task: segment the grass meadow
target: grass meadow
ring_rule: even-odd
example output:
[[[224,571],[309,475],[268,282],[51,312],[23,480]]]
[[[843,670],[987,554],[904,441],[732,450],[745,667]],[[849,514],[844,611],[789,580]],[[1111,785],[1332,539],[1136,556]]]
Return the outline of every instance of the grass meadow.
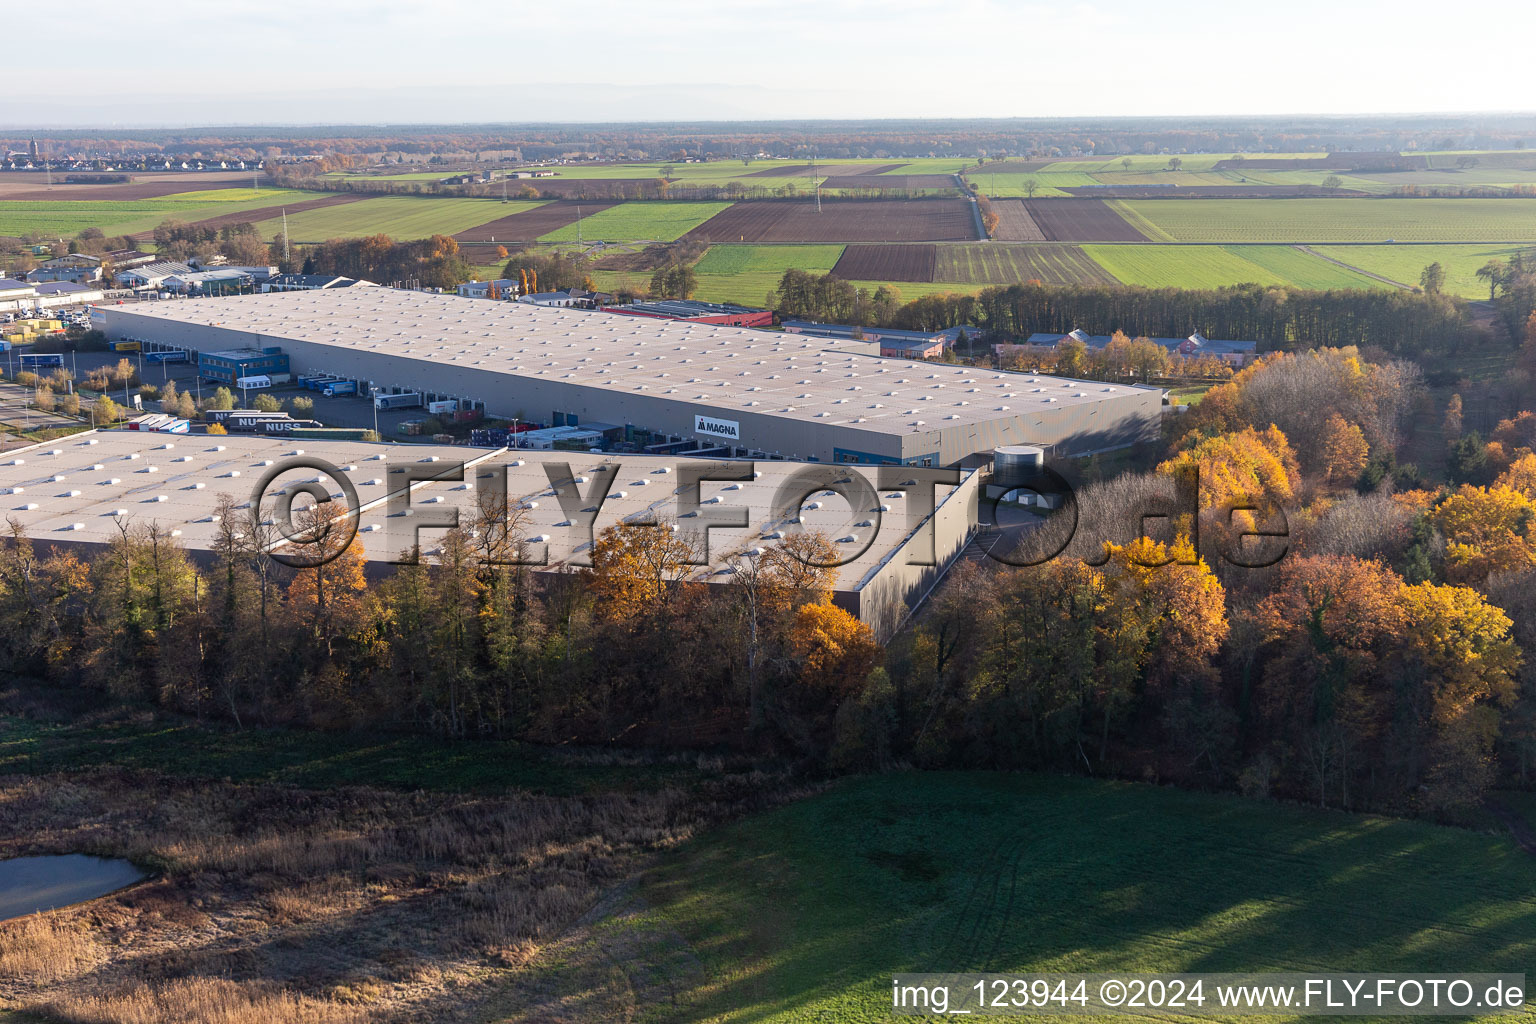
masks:
[[[1488,299],[1489,283],[1476,277],[1476,271],[1491,260],[1505,261],[1519,251],[1528,261],[1536,257],[1536,247],[1503,245],[1436,245],[1428,246],[1318,246],[1318,252],[1368,271],[1408,285],[1417,286],[1424,268],[1434,262],[1439,261],[1446,270],[1445,292],[1471,298]]]
[[[789,269],[798,269],[817,274],[829,272],[843,253],[843,245],[736,245],[718,244],[710,247],[695,267],[699,284],[695,297],[708,301],[724,301],[758,305],[768,292],[775,290],[784,272]]]
[[[1536,952],[1536,864],[1509,839],[1449,828],[1131,784],[1031,775],[909,773],[845,780],[823,794],[716,830],[689,843],[644,879],[640,892],[651,908],[650,928],[676,931],[700,966],[676,981],[677,1004],[642,1020],[733,1022],[883,1022],[892,972],[1525,970]]]

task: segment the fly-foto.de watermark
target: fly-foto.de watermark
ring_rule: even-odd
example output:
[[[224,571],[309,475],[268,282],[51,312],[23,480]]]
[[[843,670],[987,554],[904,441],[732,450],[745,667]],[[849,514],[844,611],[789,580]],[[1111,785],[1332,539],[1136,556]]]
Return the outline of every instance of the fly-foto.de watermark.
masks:
[[[533,501],[510,495],[511,470],[523,460],[389,460],[383,478],[367,481],[385,487],[383,496],[364,503],[347,469],[312,456],[292,456],[272,464],[252,488],[249,506],[253,518],[271,529],[270,555],[291,568],[317,567],[342,554],[357,534],[363,512],[383,512],[388,550],[408,562],[421,547],[423,531],[447,531],[499,517],[505,529],[524,523]],[[870,550],[885,531],[897,531],[904,540],[906,565],[932,568],[940,563],[937,510],[949,491],[967,482],[962,470],[903,466],[849,467],[771,462],[777,481],[767,507],[777,539],[807,530],[803,515],[835,497],[846,504],[858,529],[826,556],[796,548],[795,557],[816,559],[818,569],[851,564]],[[657,460],[647,459],[644,474],[676,482],[671,494],[616,522],[673,529],[687,542],[693,564],[710,565],[712,531],[744,531],[753,525],[754,507],[731,500],[763,475],[756,461],[679,460],[657,469]],[[1218,556],[1236,566],[1253,569],[1276,564],[1289,550],[1289,526],[1283,507],[1269,501],[1230,501],[1218,509],[1201,508],[1198,469],[1189,468],[1177,475],[1173,500],[1152,499],[1134,514],[1139,536],[1149,536],[1152,522],[1177,523],[1191,538],[1190,550],[1198,551],[1201,516],[1214,512],[1219,522],[1230,524],[1247,515],[1247,525],[1230,531]],[[1004,486],[977,487],[974,496],[977,523],[994,529],[1029,495],[1035,507],[1048,508],[1054,526],[1049,541],[1026,548],[995,544],[981,547],[986,557],[1016,568],[1044,564],[1061,556],[1082,530],[1077,487],[1054,468],[1042,466]],[[554,502],[559,520],[539,527],[539,538],[561,529],[570,565],[586,567],[610,498],[625,494],[614,486],[626,473],[622,459],[575,471],[569,462],[551,460],[538,463],[543,479],[537,497]],[[551,565],[550,541],[521,538],[503,560],[508,565]],[[428,487],[446,484],[473,493],[474,505],[449,501]],[[1161,561],[1141,563],[1153,568],[1179,560],[1171,553]],[[332,515],[315,516],[315,509],[333,509]]]
[[[1526,1012],[1525,974],[1513,973],[1275,973],[1117,974],[1113,973],[971,974],[918,974],[894,976],[890,990],[891,1015],[936,1017],[1054,1015],[1230,1017],[1235,1016],[1477,1016]]]

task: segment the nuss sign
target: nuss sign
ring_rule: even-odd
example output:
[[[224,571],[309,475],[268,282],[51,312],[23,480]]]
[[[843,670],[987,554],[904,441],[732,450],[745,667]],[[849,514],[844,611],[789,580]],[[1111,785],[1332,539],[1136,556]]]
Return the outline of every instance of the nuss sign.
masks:
[[[714,418],[703,414],[695,414],[695,433],[705,434],[735,441],[740,441],[739,422]]]

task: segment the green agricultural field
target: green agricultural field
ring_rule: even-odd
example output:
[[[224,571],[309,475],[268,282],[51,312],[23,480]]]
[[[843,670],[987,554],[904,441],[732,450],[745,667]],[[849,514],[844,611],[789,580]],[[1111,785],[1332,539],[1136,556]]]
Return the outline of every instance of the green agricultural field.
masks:
[[[1295,288],[1310,290],[1390,288],[1388,284],[1331,263],[1324,259],[1291,246],[1240,246],[1226,248],[1228,252],[1275,274],[1283,284]]]
[[[1147,221],[1175,241],[1186,242],[1384,242],[1388,240],[1426,242],[1485,241],[1536,242],[1536,201],[1513,199],[1324,199],[1280,200],[1244,199],[1220,200],[1159,199],[1111,201],[1128,219]]]
[[[536,202],[501,203],[499,199],[440,197],[392,196],[368,199],[291,214],[287,218],[290,237],[297,242],[320,242],[331,238],[354,237],[382,233],[397,239],[419,239],[435,234],[452,234],[542,205]],[[282,218],[274,218],[256,225],[265,237],[282,230]]]
[[[199,193],[184,193],[179,196],[139,200],[86,200],[0,201],[0,235],[23,236],[34,230],[49,238],[69,238],[88,228],[98,228],[110,236],[150,231],[164,220],[173,219],[191,222],[251,209],[270,207],[291,198],[294,202],[316,198],[320,193],[268,189],[264,190],[211,190],[217,197],[211,200],[199,197]],[[243,198],[237,195],[223,196],[225,192],[244,193]]]
[[[1445,292],[1472,298],[1488,298],[1488,283],[1476,277],[1476,271],[1491,260],[1507,260],[1517,252],[1523,252],[1527,260],[1536,259],[1536,250],[1529,246],[1443,245],[1430,246],[1318,246],[1315,251],[1361,269],[1410,286],[1417,286],[1424,267],[1438,260],[1446,270]]]
[[[1141,286],[1207,289],[1242,283],[1277,285],[1288,284],[1279,275],[1224,248],[1215,246],[1141,245],[1084,245],[1083,250],[1122,283]]]
[[[969,245],[938,245],[934,277],[936,282],[1003,285],[1038,280],[1046,284],[1114,284],[1117,280],[1082,249],[1074,246],[1039,246],[1024,244],[989,243]]]
[[[1384,288],[1385,284],[1289,246],[1104,245],[1084,245],[1084,251],[1123,283],[1142,286],[1205,289],[1247,283],[1319,290],[1346,288]]]
[[[1393,186],[1366,177],[1344,174],[1326,169],[1285,170],[1271,169],[1252,169],[1239,172],[1233,180],[1233,184],[1276,185],[1292,186],[1305,185],[1321,186],[1329,177],[1339,178],[1339,188],[1377,194],[1385,194],[1392,191]]]
[[[1036,184],[1035,198],[1049,198],[1066,196],[1065,188],[1089,186],[1099,184],[1097,178],[1084,173],[1068,172],[1062,173],[1042,171],[1036,172],[992,173],[983,168],[968,173],[969,180],[980,188],[985,195],[1001,198],[1020,198],[1027,197],[1026,185],[1030,180]]]
[[[623,242],[644,240],[670,242],[732,205],[725,202],[648,202],[625,202],[585,217],[579,224],[582,240]],[[572,224],[540,237],[543,242],[576,241],[578,225]]]
[[[818,796],[712,831],[687,844],[646,877],[638,892],[649,908],[640,921],[614,923],[617,950],[637,932],[665,950],[647,949],[644,962],[676,965],[664,977],[645,980],[669,999],[648,1021],[854,1024],[887,1020],[892,973],[959,971],[1526,971],[1536,955],[1536,864],[1509,839],[1450,828],[1134,784],[1034,775],[902,773],[842,781]]]
[[[253,189],[249,188],[225,188],[209,190],[184,192],[165,196],[152,202],[168,202],[198,204],[253,201],[261,199],[270,203],[292,199],[297,196],[312,198],[319,193],[301,193],[290,189],[268,188]]]

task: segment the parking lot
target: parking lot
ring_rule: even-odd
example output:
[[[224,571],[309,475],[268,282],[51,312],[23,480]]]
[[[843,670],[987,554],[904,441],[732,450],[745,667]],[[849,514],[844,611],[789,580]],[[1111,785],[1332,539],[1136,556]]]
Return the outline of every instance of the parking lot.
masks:
[[[25,430],[39,429],[55,426],[75,426],[79,421],[73,418],[28,408],[26,404],[32,399],[33,391],[13,384],[0,382],[0,421]]]
[[[263,389],[286,404],[288,399],[303,396],[313,400],[313,411],[306,415],[328,426],[379,430],[384,439],[414,440],[397,432],[401,422],[429,417],[425,408],[395,409],[375,412],[371,399],[360,396],[327,396],[290,384]],[[219,385],[198,379],[195,362],[161,363],[146,359],[143,352],[108,352],[68,352],[63,355],[64,366],[78,381],[93,369],[116,366],[120,359],[128,359],[137,366],[142,383],[158,386],[170,381],[175,383],[177,390],[191,392],[198,400],[210,395]],[[19,367],[14,361],[17,351],[0,357],[9,376]],[[254,401],[258,392],[253,391],[236,396],[236,407],[244,407]],[[88,312],[83,309],[60,309],[50,314],[65,319]],[[18,422],[4,404],[0,401],[0,422]],[[13,399],[17,417],[24,412],[19,399]],[[41,414],[32,411],[32,424],[39,424]],[[113,393],[114,400],[123,401],[123,396]],[[150,402],[145,409],[159,408]]]
[[[377,427],[383,437],[406,439],[397,432],[398,424],[408,420],[427,418],[428,414],[424,408],[398,409],[379,411],[376,419],[371,399],[359,396],[325,396],[290,383],[261,390],[282,401],[301,396],[312,399],[314,407],[309,416],[329,426],[370,429]],[[128,359],[140,368],[140,378],[144,383],[159,386],[168,381],[174,381],[178,391],[188,391],[198,398],[210,396],[219,385],[198,379],[195,365],[190,363],[155,363],[144,358],[141,352],[84,352],[65,354],[65,365],[79,379],[92,369],[115,366],[120,359]],[[245,407],[261,392],[251,391],[243,395],[236,393],[236,406]]]

